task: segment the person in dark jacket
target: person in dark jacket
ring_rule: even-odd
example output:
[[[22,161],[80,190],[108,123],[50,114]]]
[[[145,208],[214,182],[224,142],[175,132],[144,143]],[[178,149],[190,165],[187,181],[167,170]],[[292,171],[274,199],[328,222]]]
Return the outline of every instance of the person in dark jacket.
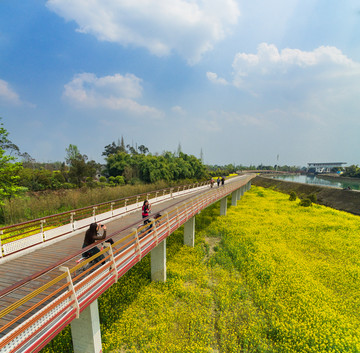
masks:
[[[96,223],[91,223],[85,234],[84,240],[82,248],[84,248],[92,244],[97,240],[101,240],[106,238],[106,227],[107,226]],[[92,248],[83,253],[83,257],[87,258],[92,256],[100,252],[99,248],[96,246]],[[104,259],[104,255],[101,255],[93,261],[98,262]],[[103,229],[103,233],[101,236],[99,233],[100,228]]]
[[[142,217],[143,219],[148,217],[151,210],[151,205],[150,205],[148,200],[145,200],[142,207]],[[150,222],[150,221],[151,220],[148,219],[144,220],[144,225]]]
[[[222,175],[221,182],[222,186],[224,186],[225,181],[225,177],[223,176]]]

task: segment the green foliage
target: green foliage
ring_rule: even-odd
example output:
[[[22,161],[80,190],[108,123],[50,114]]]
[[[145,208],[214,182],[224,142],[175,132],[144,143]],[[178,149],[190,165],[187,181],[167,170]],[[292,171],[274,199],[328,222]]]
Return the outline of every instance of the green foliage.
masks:
[[[353,177],[360,178],[360,169],[358,165],[352,165],[348,167],[345,167],[345,173],[344,171],[343,176],[348,177]]]
[[[301,200],[300,199],[299,206],[305,207],[309,207],[312,206],[312,203],[311,199],[307,198],[305,198]]]
[[[296,201],[297,197],[297,196],[295,191],[291,191],[289,198],[290,201]]]
[[[4,148],[8,148],[10,142],[7,137],[9,132],[4,128],[2,123],[0,123],[0,205],[3,205],[6,199],[10,199],[19,195],[23,193],[26,189],[19,185],[19,174],[22,168],[22,164],[18,162],[14,162],[15,158],[11,156],[6,155]]]
[[[105,183],[107,181],[105,176],[101,176],[99,179],[99,182]]]
[[[317,201],[317,196],[314,192],[313,194],[308,195],[308,199],[310,199],[312,203],[316,203]]]
[[[160,180],[171,181],[187,179],[201,179],[207,176],[205,167],[200,160],[193,156],[185,154],[181,152],[176,156],[170,152],[165,152],[161,155],[155,155],[140,153],[118,152],[110,155],[106,159],[106,174],[110,177],[114,177],[123,176],[124,182],[133,184],[138,180],[148,183],[152,183]],[[146,149],[142,144],[139,148],[141,152],[146,152]],[[118,183],[122,184],[122,180]]]
[[[68,175],[70,182],[75,183],[79,188],[85,182],[88,177],[94,178],[98,168],[99,170],[99,164],[92,160],[87,162],[88,156],[80,154],[77,146],[70,144],[66,151],[66,155],[65,159],[70,168],[69,169]]]

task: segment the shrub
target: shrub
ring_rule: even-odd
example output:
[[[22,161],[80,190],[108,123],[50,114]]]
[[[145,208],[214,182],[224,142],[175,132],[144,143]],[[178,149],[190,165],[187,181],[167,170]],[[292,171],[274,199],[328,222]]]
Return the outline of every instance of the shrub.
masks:
[[[299,204],[300,206],[305,207],[309,207],[313,204],[312,203],[311,199],[307,198],[303,199],[302,199]]]
[[[307,198],[311,200],[312,203],[316,203],[317,199],[317,197],[315,193],[308,195],[308,197]]]
[[[289,198],[290,201],[296,201],[297,197],[296,193],[294,192],[296,191],[291,191]]]

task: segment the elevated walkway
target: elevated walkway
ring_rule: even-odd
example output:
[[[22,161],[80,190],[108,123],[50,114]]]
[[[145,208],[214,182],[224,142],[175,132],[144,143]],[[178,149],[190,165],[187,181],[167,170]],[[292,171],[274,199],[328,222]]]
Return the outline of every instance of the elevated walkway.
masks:
[[[140,212],[128,213],[120,218],[108,220],[107,224],[108,234],[115,242],[113,247],[106,248],[102,252],[106,258],[106,263],[86,273],[76,274],[79,267],[76,262],[82,252],[81,248],[83,241],[85,229],[72,236],[0,264],[1,291],[0,296],[1,309],[0,314],[0,352],[37,352],[69,323],[76,318],[104,292],[147,254],[161,245],[170,234],[194,217],[198,212],[219,200],[225,200],[228,195],[232,194],[233,200],[237,200],[250,187],[251,179],[256,176],[243,175],[227,181],[224,186],[212,188],[208,187],[158,203],[153,203],[152,210],[153,214],[161,212],[162,217],[144,237],[140,237],[137,228],[142,221]]]

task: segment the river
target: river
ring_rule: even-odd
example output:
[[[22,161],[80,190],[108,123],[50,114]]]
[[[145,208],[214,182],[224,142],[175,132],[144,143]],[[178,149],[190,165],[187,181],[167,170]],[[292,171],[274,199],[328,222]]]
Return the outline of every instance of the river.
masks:
[[[297,182],[301,183],[321,185],[329,186],[339,188],[347,188],[349,187],[354,190],[360,190],[360,183],[358,180],[353,182],[351,181],[343,181],[345,180],[337,181],[329,180],[320,178],[315,175],[284,175],[282,176],[277,176],[273,178],[277,179],[281,179],[281,180]]]

